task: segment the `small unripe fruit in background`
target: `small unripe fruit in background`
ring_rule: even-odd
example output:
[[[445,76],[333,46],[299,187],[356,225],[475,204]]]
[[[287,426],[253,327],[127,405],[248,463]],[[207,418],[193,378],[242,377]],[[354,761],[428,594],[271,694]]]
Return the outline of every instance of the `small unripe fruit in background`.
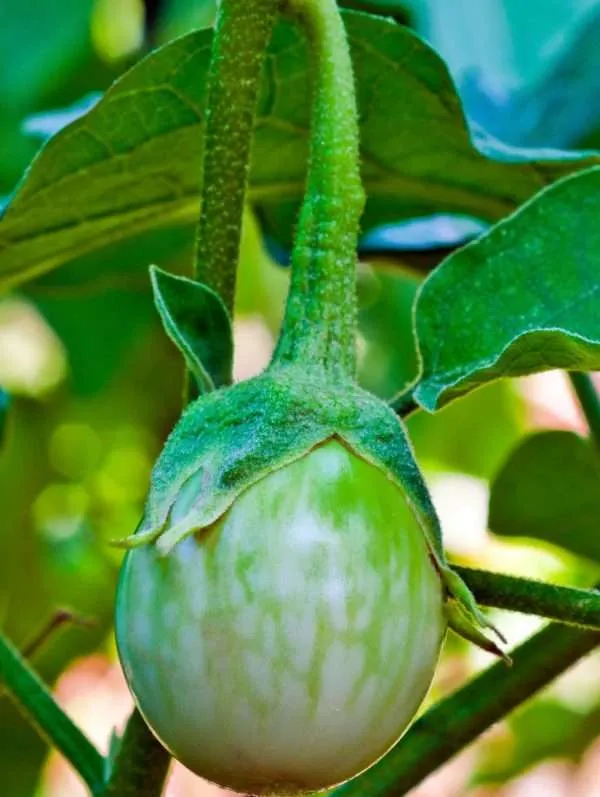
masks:
[[[148,725],[173,755],[196,774],[235,791],[256,794],[294,794],[327,788],[353,777],[383,755],[407,728],[430,686],[446,627],[441,580],[431,561],[425,538],[400,485],[333,438],[296,460],[267,475],[245,490],[214,524],[182,540],[167,556],[161,556],[154,543],[129,551],[120,578],[116,622],[118,648],[129,685]],[[188,512],[196,487],[191,479],[172,508],[168,523],[174,524]]]

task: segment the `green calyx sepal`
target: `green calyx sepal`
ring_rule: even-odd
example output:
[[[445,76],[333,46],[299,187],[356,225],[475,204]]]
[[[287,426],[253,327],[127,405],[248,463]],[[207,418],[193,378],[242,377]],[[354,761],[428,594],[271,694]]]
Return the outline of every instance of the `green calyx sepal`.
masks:
[[[497,653],[501,653],[480,629],[491,627],[464,583],[449,567],[443,551],[439,521],[400,420],[386,404],[348,379],[332,384],[319,368],[307,371],[294,366],[269,369],[256,378],[202,396],[188,406],[169,437],[153,471],[150,490],[143,519],[136,533],[118,544],[129,549],[152,543],[165,557],[180,541],[212,525],[228,510],[239,495],[262,478],[302,457],[319,445],[333,438],[341,440],[350,450],[382,471],[403,491],[425,536],[432,560],[454,610],[447,612],[449,623],[458,633]]]
[[[307,454],[313,448],[336,436],[359,455],[383,471],[403,489],[419,520],[436,561],[445,566],[439,525],[427,491],[398,418],[384,403],[349,380],[333,385],[326,380],[319,369],[309,373],[290,366],[268,371],[253,379],[202,396],[188,406],[169,437],[154,468],[144,517],[138,531],[124,543],[128,548],[155,541],[159,551],[167,555],[180,541],[212,524],[229,508],[240,493],[262,478]],[[189,497],[187,511],[182,512],[186,493]]]
[[[475,605],[476,610],[475,614],[466,609],[466,603],[456,599],[456,595],[451,594],[447,599],[444,605],[444,610],[448,624],[456,633],[489,653],[502,657],[506,664],[512,665],[512,659],[492,640],[484,633],[483,628],[491,629],[503,642],[507,641]],[[467,602],[475,604],[474,598],[462,580],[453,572],[453,571],[447,570],[454,578],[459,578],[461,585],[459,593],[464,598],[464,589],[468,594]]]
[[[453,571],[450,567],[446,566],[441,576],[450,597],[446,603],[446,613],[450,627],[457,633],[487,651],[502,657],[508,665],[512,663],[510,657],[491,640],[486,637],[481,629],[490,629],[503,643],[507,643],[506,639],[479,608],[472,593],[459,575]]]

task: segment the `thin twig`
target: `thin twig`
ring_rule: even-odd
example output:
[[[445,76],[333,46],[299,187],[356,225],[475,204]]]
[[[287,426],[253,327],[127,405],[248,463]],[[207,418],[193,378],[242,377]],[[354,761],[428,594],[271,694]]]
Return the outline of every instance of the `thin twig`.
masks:
[[[53,635],[64,625],[68,623],[76,624],[85,627],[92,627],[93,623],[86,618],[79,617],[66,609],[58,609],[46,624],[36,633],[32,639],[21,648],[20,654],[24,660],[31,660]],[[0,684],[0,699],[4,696],[7,691],[5,687]]]
[[[89,629],[94,627],[94,622],[88,618],[80,616],[67,609],[57,609],[50,619],[21,649],[21,655],[27,659],[31,659],[49,640],[62,627],[69,624]]]

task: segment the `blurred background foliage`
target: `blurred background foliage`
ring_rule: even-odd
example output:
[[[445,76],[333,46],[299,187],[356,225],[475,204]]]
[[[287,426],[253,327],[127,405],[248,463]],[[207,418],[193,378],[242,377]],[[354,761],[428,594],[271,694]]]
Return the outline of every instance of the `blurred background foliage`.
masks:
[[[92,627],[65,627],[35,655],[35,666],[56,687],[60,700],[105,750],[111,726],[123,720],[130,704],[116,667],[110,627],[119,554],[107,542],[130,533],[138,521],[153,459],[177,416],[181,398],[181,365],[176,351],[163,335],[151,300],[147,270],[150,262],[182,274],[189,268],[193,230],[186,227],[144,235],[67,264],[0,299],[0,508],[0,621],[6,633],[23,648],[62,606],[92,620]],[[600,147],[600,1],[591,0],[410,0],[375,4],[406,20],[441,53],[451,70],[470,122],[507,143],[547,148]],[[154,47],[213,21],[216,0],[24,0],[0,5],[0,193],[6,200],[44,140],[90,107],[114,79]],[[524,434],[540,428],[585,431],[562,376],[551,374],[516,382],[491,384],[431,417],[422,412],[408,421],[411,436],[443,519],[448,549],[455,561],[588,586],[600,570],[600,550],[580,545],[572,536],[540,532],[524,539],[504,515],[494,535],[487,530],[488,487]],[[540,698],[528,704],[417,790],[422,795],[597,795],[599,784],[588,772],[600,771],[600,690],[597,658],[582,663]],[[478,220],[434,217],[365,237],[359,272],[361,377],[365,387],[389,398],[416,376],[417,356],[411,332],[412,304],[422,276],[458,243],[476,235],[484,227]],[[256,220],[247,212],[236,317],[236,375],[244,379],[267,361],[281,315],[288,280],[282,254],[262,238]],[[0,795],[62,797],[83,794],[77,781],[46,748],[5,697],[0,697]],[[487,662],[486,656],[451,638],[430,699],[442,695]],[[216,793],[180,769],[169,786],[171,796]],[[505,615],[498,621],[513,643],[536,627],[530,619]],[[347,2],[348,7],[367,8],[369,2]]]

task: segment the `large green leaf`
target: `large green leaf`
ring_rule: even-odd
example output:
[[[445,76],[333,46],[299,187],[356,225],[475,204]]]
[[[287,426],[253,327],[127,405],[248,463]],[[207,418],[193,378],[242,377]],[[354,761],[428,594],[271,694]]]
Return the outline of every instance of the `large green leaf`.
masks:
[[[581,370],[600,370],[600,225],[600,167],[593,167],[585,172],[566,178],[543,192],[480,238],[449,257],[423,283],[415,305],[415,327],[423,367],[414,391],[415,399],[426,409],[433,410],[470,390],[500,377],[513,377],[554,368]]]
[[[503,536],[535,538],[549,542],[600,563],[600,454],[586,440],[573,433],[564,431],[549,431],[536,434],[526,439],[509,457],[492,484],[490,503],[489,526],[496,533]]]
[[[198,212],[198,182],[206,77],[212,33],[206,30],[193,33],[156,51],[119,80],[92,111],[60,132],[35,161],[0,225],[0,284],[18,283],[93,250],[143,231],[192,221]],[[355,66],[361,122],[362,164],[368,198],[363,228],[438,211],[465,213],[493,220],[505,215],[546,184],[600,159],[557,152],[545,152],[534,162],[535,151],[501,150],[482,138],[477,144],[497,160],[485,157],[471,142],[453,84],[442,61],[428,46],[408,30],[386,19],[348,11],[345,16]],[[263,222],[288,246],[304,184],[309,120],[309,79],[304,41],[289,24],[281,22],[273,39],[259,107],[250,194]]]

